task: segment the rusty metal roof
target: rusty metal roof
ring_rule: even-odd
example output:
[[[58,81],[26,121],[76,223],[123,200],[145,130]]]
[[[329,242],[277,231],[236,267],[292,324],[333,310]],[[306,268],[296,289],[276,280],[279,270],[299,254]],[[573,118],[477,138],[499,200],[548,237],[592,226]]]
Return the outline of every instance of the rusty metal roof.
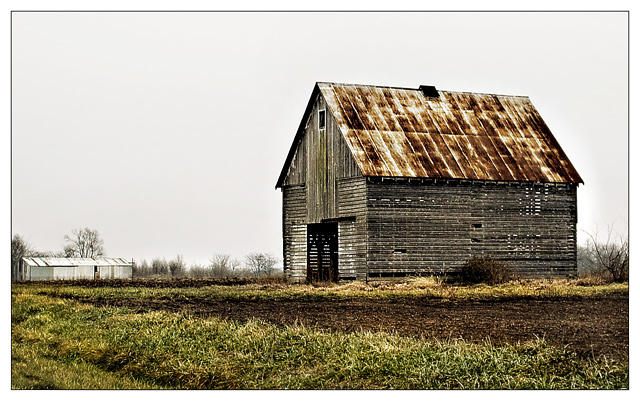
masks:
[[[442,91],[437,91],[435,96],[425,96],[422,90],[345,84],[317,83],[338,123],[352,153],[364,176],[418,177],[495,180],[584,183],[581,178],[557,142],[528,97]]]
[[[71,258],[37,257],[26,257],[22,260],[31,266],[48,266],[50,267],[55,266],[59,267],[68,266],[112,266],[125,265],[129,266],[133,263],[122,258]]]
[[[417,89],[329,83],[317,83],[310,104],[318,91],[324,97],[360,169],[364,176],[435,178],[512,181],[530,181],[568,183],[583,183],[581,178],[527,96],[510,96],[461,92],[439,91],[433,87],[423,86]],[[281,186],[290,160],[289,156],[277,185]],[[292,147],[293,152],[301,134],[300,129]]]

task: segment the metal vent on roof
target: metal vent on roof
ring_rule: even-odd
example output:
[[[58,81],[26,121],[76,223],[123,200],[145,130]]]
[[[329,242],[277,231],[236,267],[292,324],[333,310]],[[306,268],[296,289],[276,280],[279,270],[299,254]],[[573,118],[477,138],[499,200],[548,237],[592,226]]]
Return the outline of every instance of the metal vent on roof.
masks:
[[[439,94],[435,86],[421,85],[420,84],[419,88],[423,93],[425,97],[439,97]]]

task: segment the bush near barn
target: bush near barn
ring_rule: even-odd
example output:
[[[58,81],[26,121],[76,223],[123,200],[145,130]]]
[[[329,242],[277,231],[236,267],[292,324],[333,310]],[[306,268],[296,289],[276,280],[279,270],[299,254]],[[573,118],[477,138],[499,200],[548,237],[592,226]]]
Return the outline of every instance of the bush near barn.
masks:
[[[475,256],[467,261],[462,267],[461,272],[461,278],[463,282],[473,284],[477,283],[498,284],[504,283],[510,280],[512,277],[506,262],[496,260],[496,259],[490,256]]]

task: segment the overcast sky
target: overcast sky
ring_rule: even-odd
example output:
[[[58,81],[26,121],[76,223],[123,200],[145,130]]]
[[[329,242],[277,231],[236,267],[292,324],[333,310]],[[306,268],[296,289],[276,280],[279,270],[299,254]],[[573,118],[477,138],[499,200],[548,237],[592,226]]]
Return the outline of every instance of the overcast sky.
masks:
[[[624,13],[192,13],[115,12],[85,13],[12,13],[12,71],[11,202],[12,232],[24,236],[34,248],[44,251],[61,251],[64,235],[84,226],[100,231],[108,256],[139,260],[182,255],[188,263],[206,263],[213,253],[228,253],[240,259],[249,252],[269,252],[281,257],[281,193],[274,186],[316,81],[411,87],[434,84],[438,89],[529,96],[585,182],[578,190],[579,234],[612,224],[620,231],[628,230],[628,15]]]

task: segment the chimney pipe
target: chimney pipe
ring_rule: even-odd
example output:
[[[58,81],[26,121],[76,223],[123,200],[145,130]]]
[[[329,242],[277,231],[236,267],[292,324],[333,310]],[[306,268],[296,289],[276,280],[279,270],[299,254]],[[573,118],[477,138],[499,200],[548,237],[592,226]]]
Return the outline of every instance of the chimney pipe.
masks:
[[[425,97],[439,97],[439,94],[435,86],[421,85],[420,84],[419,88],[422,92]]]

